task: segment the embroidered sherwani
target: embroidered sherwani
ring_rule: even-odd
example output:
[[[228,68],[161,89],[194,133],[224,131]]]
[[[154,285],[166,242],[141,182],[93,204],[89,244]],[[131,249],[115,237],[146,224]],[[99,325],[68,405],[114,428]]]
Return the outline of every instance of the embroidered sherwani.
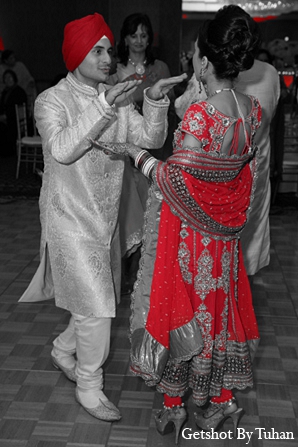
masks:
[[[142,117],[128,101],[114,108],[108,105],[104,96],[105,85],[99,84],[99,91],[80,82],[70,73],[54,87],[40,94],[35,102],[35,115],[37,127],[43,141],[44,172],[40,197],[40,216],[42,228],[41,247],[41,266],[37,274],[38,278],[46,277],[39,290],[34,287],[22,297],[24,301],[42,298],[42,294],[51,297],[54,291],[56,305],[77,314],[90,317],[114,317],[116,306],[120,293],[120,251],[118,213],[124,165],[123,156],[110,156],[92,147],[91,139],[96,139],[106,142],[131,142],[146,148],[156,148],[161,147],[166,137],[168,100],[152,101],[145,95]],[[50,285],[52,275],[54,290]]]
[[[276,69],[269,64],[256,59],[253,67],[249,70],[240,73],[236,88],[243,93],[254,95],[260,102],[262,109],[262,131],[256,134],[256,144],[258,145],[260,154],[254,201],[249,221],[241,236],[241,241],[243,249],[245,266],[248,275],[253,275],[261,269],[269,264],[270,258],[270,232],[269,221],[270,199],[271,195],[270,186],[270,160],[271,156],[270,128],[271,122],[275,113],[280,94],[280,85],[279,76]]]

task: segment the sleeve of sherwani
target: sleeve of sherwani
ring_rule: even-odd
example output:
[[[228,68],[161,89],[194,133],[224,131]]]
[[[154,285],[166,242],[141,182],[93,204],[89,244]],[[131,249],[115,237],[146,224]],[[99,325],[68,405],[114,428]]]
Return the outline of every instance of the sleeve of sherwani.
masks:
[[[71,107],[67,107],[63,98],[59,98],[54,90],[49,90],[38,96],[36,101],[34,113],[37,127],[44,144],[57,162],[64,164],[71,164],[83,156],[91,148],[90,139],[95,139],[108,123],[115,113],[112,107],[108,105],[104,98],[104,92],[92,99],[88,105],[81,111],[73,102]]]
[[[167,96],[163,99],[159,101],[150,100],[146,94],[147,88],[144,92],[143,113],[143,117],[135,110],[133,106],[130,107],[130,112],[128,126],[129,126],[128,137],[128,142],[132,143],[146,149],[161,148],[167,136],[168,124],[167,117],[168,109],[170,102]]]

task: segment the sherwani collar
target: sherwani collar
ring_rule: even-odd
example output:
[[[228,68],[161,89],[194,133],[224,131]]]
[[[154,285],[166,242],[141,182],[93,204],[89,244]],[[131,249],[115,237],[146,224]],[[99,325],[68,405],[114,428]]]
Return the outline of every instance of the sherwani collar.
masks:
[[[81,82],[70,72],[67,73],[66,79],[71,85],[74,89],[78,91],[78,92],[91,97],[93,96],[97,96],[106,89],[103,83],[99,83],[97,89]]]

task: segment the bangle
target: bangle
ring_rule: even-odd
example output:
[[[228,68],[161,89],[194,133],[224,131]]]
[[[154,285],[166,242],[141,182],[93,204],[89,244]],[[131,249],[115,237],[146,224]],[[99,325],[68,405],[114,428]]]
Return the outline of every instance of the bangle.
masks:
[[[141,150],[137,155],[135,159],[135,167],[141,169],[140,167],[142,164],[145,158],[148,158],[146,157],[150,156],[146,150]]]
[[[150,157],[146,159],[141,168],[142,171],[144,175],[148,178],[150,178],[154,167],[157,161],[154,157]]]
[[[151,178],[151,175],[154,168],[156,164],[157,160],[153,157],[145,150],[141,150],[137,155],[135,159],[135,167],[139,169],[147,178]]]
[[[138,169],[142,171],[144,167],[145,163],[146,165],[147,159],[148,161],[151,157],[149,153],[148,153],[142,157],[139,161],[137,167]]]

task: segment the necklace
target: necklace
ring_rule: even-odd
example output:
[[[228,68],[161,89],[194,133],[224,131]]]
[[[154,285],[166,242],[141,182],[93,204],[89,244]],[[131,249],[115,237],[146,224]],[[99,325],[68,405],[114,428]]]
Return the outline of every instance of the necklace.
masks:
[[[128,60],[135,68],[136,75],[137,74],[142,76],[145,72],[145,69],[146,59],[142,62],[144,63],[137,63],[133,62],[130,58]]]
[[[235,89],[232,88],[221,88],[223,89],[216,90],[210,95],[208,95],[208,99],[219,93],[223,91],[231,91]]]

